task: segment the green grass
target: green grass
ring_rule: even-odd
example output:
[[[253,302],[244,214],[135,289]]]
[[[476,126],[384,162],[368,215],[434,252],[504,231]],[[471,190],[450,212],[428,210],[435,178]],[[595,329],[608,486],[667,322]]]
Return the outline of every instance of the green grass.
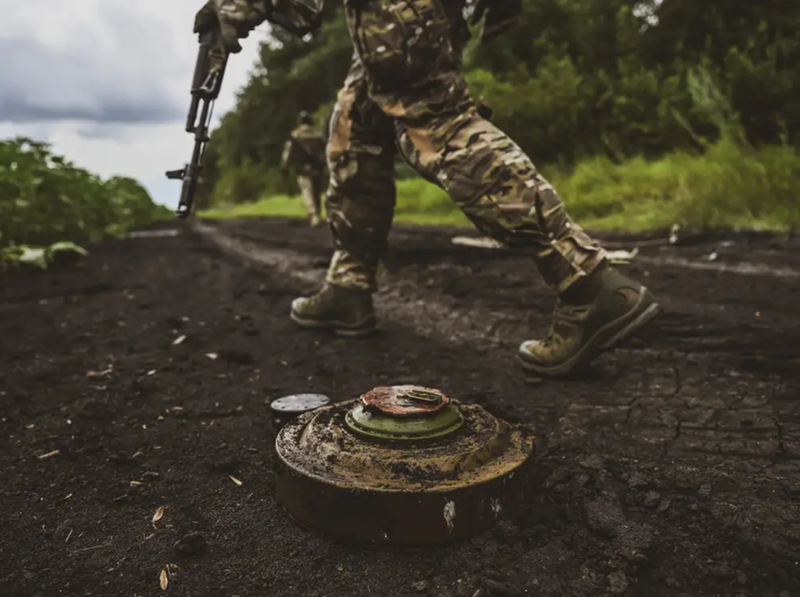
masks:
[[[398,185],[398,194],[399,198],[394,221],[404,223],[432,225],[472,226],[459,210],[453,208],[452,203],[446,194],[436,187],[424,181],[415,179],[400,181]],[[261,199],[257,202],[226,206],[221,206],[201,211],[199,217],[220,220],[254,217],[295,217],[304,218],[308,215],[300,198],[283,195],[279,195]]]
[[[542,169],[564,200],[572,217],[585,228],[626,232],[662,231],[677,223],[688,229],[749,229],[785,231],[800,231],[800,155],[790,146],[770,146],[753,149],[740,147],[730,141],[720,141],[700,156],[678,151],[653,162],[638,157],[617,165],[604,157],[580,162],[572,171]],[[466,226],[471,225],[442,190],[420,179],[409,179],[398,182],[398,203],[395,220],[407,223]],[[233,218],[253,216],[305,216],[300,199],[280,196],[253,203],[211,210],[199,214],[204,217]]]

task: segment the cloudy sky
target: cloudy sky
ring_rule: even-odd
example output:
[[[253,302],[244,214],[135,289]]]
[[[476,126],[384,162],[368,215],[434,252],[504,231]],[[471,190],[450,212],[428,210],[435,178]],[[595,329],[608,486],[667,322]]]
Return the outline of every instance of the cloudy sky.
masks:
[[[189,158],[194,138],[183,130],[189,99],[189,87],[197,51],[197,36],[192,33],[193,18],[204,0],[0,0],[0,139],[21,135],[52,143],[54,150],[82,167],[105,177],[118,174],[134,177],[147,187],[156,202],[176,208],[180,182],[166,180],[164,171],[181,167]],[[256,59],[258,44],[269,31],[266,23],[242,42],[244,50],[230,59],[222,92],[216,103],[213,126],[217,124],[220,115],[233,107],[236,91],[243,86]]]

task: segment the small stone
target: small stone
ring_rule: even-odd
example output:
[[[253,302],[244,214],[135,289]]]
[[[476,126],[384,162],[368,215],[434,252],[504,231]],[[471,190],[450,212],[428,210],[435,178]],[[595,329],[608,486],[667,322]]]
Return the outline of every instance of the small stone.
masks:
[[[746,574],[740,571],[738,572],[737,573],[737,582],[742,585],[746,585],[748,581],[748,578]]]
[[[698,492],[700,496],[705,497],[706,497],[710,496],[711,492],[711,485],[709,484],[704,484],[700,487]]]
[[[178,555],[187,557],[190,556],[198,556],[207,552],[208,548],[207,544],[203,536],[196,532],[192,532],[179,539],[173,546],[173,548]]]
[[[671,504],[670,500],[666,499],[662,499],[659,504],[657,508],[658,513],[659,512],[663,512],[667,510],[671,505]]]
[[[604,466],[603,460],[599,455],[593,454],[579,461],[579,463],[582,467],[593,470],[601,470]]]
[[[617,570],[608,575],[610,590],[612,594],[623,594],[628,588],[628,581],[626,576],[623,571]]]
[[[665,580],[665,582],[670,588],[674,588],[675,589],[680,588],[681,585],[679,581],[671,577],[670,577]]]
[[[640,475],[635,473],[629,477],[628,482],[628,488],[632,490],[635,489],[644,487],[649,483],[646,479]]]
[[[644,506],[649,508],[654,507],[659,503],[660,499],[660,494],[655,491],[649,491],[645,496],[643,504]]]
[[[420,581],[414,582],[411,586],[414,591],[420,593],[424,592],[427,588],[428,587],[428,583],[425,579]]]

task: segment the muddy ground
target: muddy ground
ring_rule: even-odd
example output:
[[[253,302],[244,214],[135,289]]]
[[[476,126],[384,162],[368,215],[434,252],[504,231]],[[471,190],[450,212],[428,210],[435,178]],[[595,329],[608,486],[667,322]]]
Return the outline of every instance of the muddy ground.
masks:
[[[394,232],[378,306],[383,331],[370,339],[341,340],[322,333],[297,331],[286,315],[292,298],[313,288],[323,276],[330,251],[327,230],[309,230],[290,220],[206,224],[199,233],[182,228],[179,236],[129,239],[96,246],[83,266],[0,277],[0,513],[0,595],[54,597],[58,595],[240,597],[480,596],[535,595],[559,597],[596,595],[793,597],[800,595],[800,263],[800,240],[763,235],[688,238],[673,246],[616,238],[612,246],[643,248],[628,269],[655,290],[667,312],[638,338],[571,380],[543,381],[524,375],[512,360],[518,342],[546,331],[553,301],[523,254],[452,245],[453,230],[400,228]],[[377,385],[404,382],[436,386],[451,396],[531,424],[548,437],[549,451],[540,459],[538,497],[492,531],[459,545],[408,551],[367,551],[341,545],[294,525],[275,504],[267,403],[285,394],[312,391],[347,400]],[[174,543],[193,532],[207,549],[175,550]],[[160,571],[169,569],[166,593],[159,586]],[[161,505],[164,517],[151,522]]]

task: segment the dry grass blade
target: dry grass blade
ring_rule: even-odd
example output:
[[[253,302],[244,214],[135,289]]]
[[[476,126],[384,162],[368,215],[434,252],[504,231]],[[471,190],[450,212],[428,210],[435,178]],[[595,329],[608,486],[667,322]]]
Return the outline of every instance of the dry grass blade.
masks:
[[[623,250],[611,250],[607,251],[607,257],[612,263],[619,264],[626,264],[635,258],[639,251],[638,247],[631,251]]]
[[[60,450],[57,449],[53,451],[39,456],[37,457],[41,460],[49,458],[56,456],[60,454]]]
[[[99,371],[89,371],[86,373],[86,377],[94,378],[99,377],[105,377],[113,373],[113,366],[109,365],[105,370]]]
[[[154,523],[160,520],[163,516],[165,508],[165,506],[160,506],[155,513],[152,518],[152,522]]]
[[[181,335],[172,342],[172,345],[175,346],[182,344],[186,339],[186,335]]]
[[[229,477],[233,482],[239,486],[242,486],[243,484],[240,480],[230,475],[229,476]]]
[[[478,238],[463,236],[456,236],[451,239],[452,244],[467,246],[490,249],[497,249],[502,248],[502,244],[490,238]]]
[[[162,569],[160,573],[160,587],[163,591],[167,590],[168,584],[168,574],[166,569]]]

